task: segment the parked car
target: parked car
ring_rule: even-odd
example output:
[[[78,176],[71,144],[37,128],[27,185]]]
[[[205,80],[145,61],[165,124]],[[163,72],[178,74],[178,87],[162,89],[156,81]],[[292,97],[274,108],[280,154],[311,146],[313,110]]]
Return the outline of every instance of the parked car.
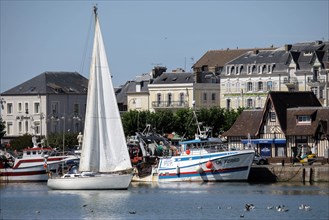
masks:
[[[255,154],[253,162],[254,163],[258,165],[261,165],[268,164],[268,159],[258,154]]]

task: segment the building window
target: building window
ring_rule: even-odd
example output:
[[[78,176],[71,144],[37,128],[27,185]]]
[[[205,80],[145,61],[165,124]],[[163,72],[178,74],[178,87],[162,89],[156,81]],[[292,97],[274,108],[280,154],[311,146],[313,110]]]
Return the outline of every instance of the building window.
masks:
[[[231,99],[227,99],[226,102],[226,109],[229,110],[231,109]]]
[[[13,133],[13,123],[11,122],[7,122],[7,127],[6,125],[7,129],[7,133],[6,131],[7,135],[12,135]]]
[[[40,135],[40,130],[41,132],[40,126],[40,122],[39,121],[35,121],[34,124],[34,130],[36,135]]]
[[[270,111],[272,112],[269,112],[269,117],[271,122],[276,122],[276,113],[274,111]]]
[[[308,115],[299,115],[301,116],[297,116],[297,123],[300,124],[310,124],[311,122],[311,117]]]
[[[73,105],[73,111],[75,114],[79,114],[79,103],[78,105],[77,103]]]
[[[313,67],[313,81],[316,82],[318,81],[319,72],[319,68],[317,67]]]
[[[25,121],[25,133],[28,133],[29,129],[29,125],[28,121]]]
[[[248,92],[253,91],[253,87],[252,82],[247,82],[247,90]]]
[[[180,106],[183,106],[185,101],[185,98],[184,93],[180,93]]]
[[[252,73],[255,73],[256,71],[256,66],[254,64],[252,67]]]
[[[247,73],[250,74],[251,74],[251,66],[249,64],[247,67]]]
[[[25,109],[25,114],[29,114],[29,105],[27,101],[25,104],[25,108],[24,111]]]
[[[20,120],[18,123],[18,132],[20,135],[23,131],[22,123]]]
[[[230,70],[230,74],[234,72],[234,68],[236,67],[232,66],[231,66]]]
[[[263,91],[263,82],[259,81],[261,82],[258,82],[258,91]]]
[[[35,102],[34,105],[34,114],[39,114],[40,112],[40,103],[39,102]]]
[[[269,91],[273,89],[273,82],[272,81],[268,81],[267,84],[267,91]]]
[[[167,106],[171,106],[172,102],[172,94],[170,93],[168,93],[167,97],[168,99]]]
[[[240,90],[240,83],[238,81],[236,84],[236,92],[239,92]]]
[[[229,81],[227,84],[227,92],[231,92],[231,83]]]
[[[11,103],[7,103],[7,115],[12,115],[13,113],[13,104]]]
[[[216,93],[212,93],[211,97],[212,101],[212,103],[215,103],[216,99]]]
[[[158,93],[157,96],[157,106],[159,107],[161,103],[162,98],[160,93]]]
[[[22,104],[21,102],[18,102],[18,108],[17,109],[19,113],[21,113],[23,109]]]
[[[52,114],[58,114],[59,112],[59,103],[57,102],[52,102],[51,104]]]
[[[249,108],[253,108],[253,101],[250,97],[248,100],[247,98],[247,107]]]
[[[203,93],[203,102],[206,103],[207,101],[207,93]]]
[[[243,70],[243,66],[242,64],[239,68],[239,74],[241,74]]]

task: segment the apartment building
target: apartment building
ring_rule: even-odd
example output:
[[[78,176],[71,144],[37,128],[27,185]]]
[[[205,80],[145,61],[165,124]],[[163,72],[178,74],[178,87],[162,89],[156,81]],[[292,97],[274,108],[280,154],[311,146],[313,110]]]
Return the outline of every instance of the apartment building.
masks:
[[[86,98],[88,86],[88,80],[77,72],[45,72],[17,86],[2,93],[1,96],[3,108],[1,115],[6,124],[6,133],[3,141],[17,137],[25,134],[29,134],[39,136],[45,136],[50,133],[55,132],[78,132],[83,131],[86,102]]]
[[[315,41],[317,42],[297,43],[292,45],[288,45],[275,49],[257,49],[247,52],[239,57],[225,64],[221,76],[221,99],[220,106],[229,109],[237,109],[238,107],[257,108],[263,108],[267,95],[269,91],[313,91],[316,96],[324,106],[328,106],[328,76],[329,42]]]
[[[208,81],[203,79],[202,83],[195,82],[195,74],[185,71],[181,69],[177,69],[171,72],[164,72],[159,76],[150,84],[148,86],[150,105],[150,110],[154,111],[166,109],[176,110],[182,108],[207,108],[219,105],[219,86],[217,80],[212,80]]]

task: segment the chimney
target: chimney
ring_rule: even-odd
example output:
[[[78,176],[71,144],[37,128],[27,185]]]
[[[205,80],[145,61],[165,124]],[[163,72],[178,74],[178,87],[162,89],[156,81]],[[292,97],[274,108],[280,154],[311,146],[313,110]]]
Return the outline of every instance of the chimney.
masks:
[[[254,52],[253,53],[256,55],[260,52],[258,51],[260,50],[256,49],[252,51]]]
[[[285,51],[287,51],[287,52],[291,50],[292,46],[291,44],[286,44],[285,47]]]
[[[167,68],[166,67],[156,66],[152,69],[152,72],[153,78],[157,78],[159,76],[164,72],[166,72]]]

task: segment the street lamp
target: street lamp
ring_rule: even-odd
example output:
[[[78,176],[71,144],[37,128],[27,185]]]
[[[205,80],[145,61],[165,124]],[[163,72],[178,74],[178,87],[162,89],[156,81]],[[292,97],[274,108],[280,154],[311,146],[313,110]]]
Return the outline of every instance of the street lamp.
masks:
[[[63,154],[64,156],[65,148],[65,116],[62,116],[61,118],[63,121]]]

